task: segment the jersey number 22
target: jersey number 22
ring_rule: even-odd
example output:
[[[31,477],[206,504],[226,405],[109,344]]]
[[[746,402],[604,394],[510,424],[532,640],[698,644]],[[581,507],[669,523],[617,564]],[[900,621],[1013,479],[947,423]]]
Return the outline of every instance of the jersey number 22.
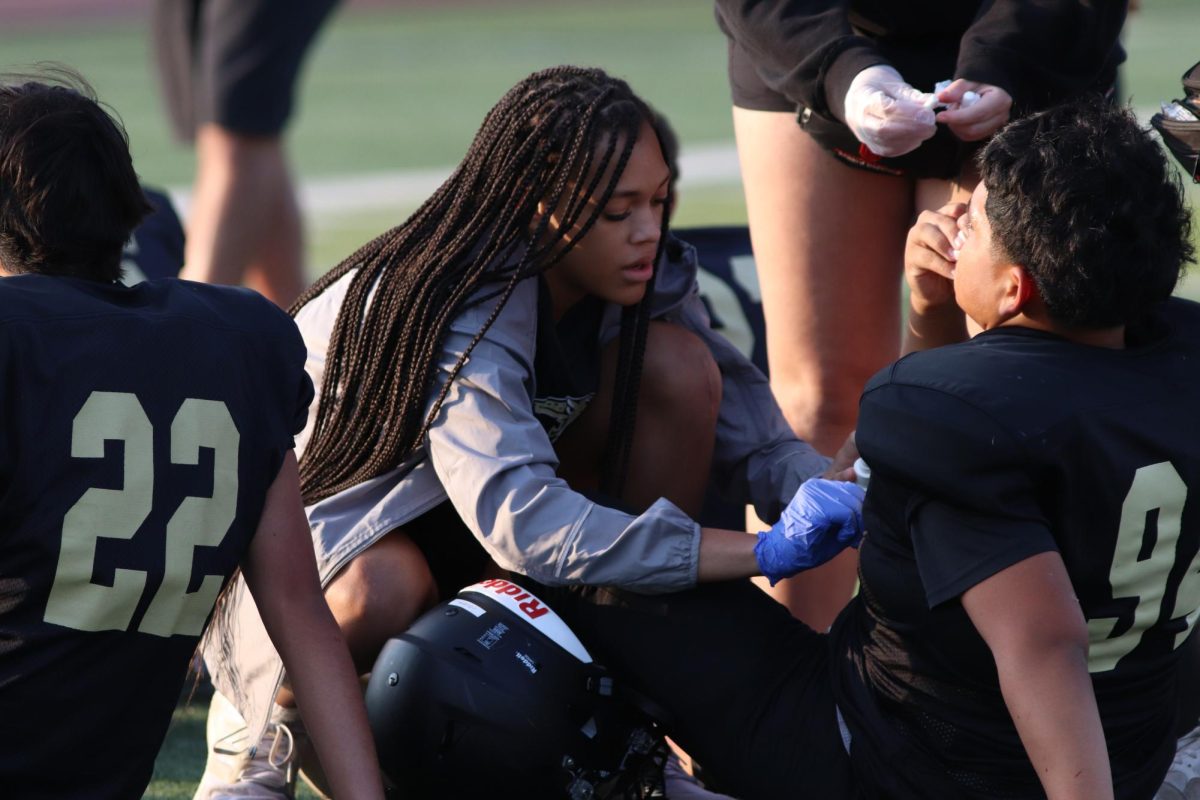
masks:
[[[105,440],[124,441],[124,484],[122,489],[89,488],[64,516],[60,555],[45,614],[45,621],[83,631],[128,630],[145,589],[147,572],[116,568],[111,587],[91,582],[98,538],[131,539],[151,512],[154,490],[153,429],[139,399],[132,393],[94,391],[73,420],[71,455],[75,458],[102,458]],[[199,635],[219,593],[224,578],[207,574],[196,591],[188,592],[195,546],[219,546],[236,516],[239,432],[224,402],[191,398],[184,400],[170,427],[170,460],[172,464],[197,465],[201,446],[214,450],[213,497],[185,497],[166,525],[165,575],[136,629],[155,636]]]

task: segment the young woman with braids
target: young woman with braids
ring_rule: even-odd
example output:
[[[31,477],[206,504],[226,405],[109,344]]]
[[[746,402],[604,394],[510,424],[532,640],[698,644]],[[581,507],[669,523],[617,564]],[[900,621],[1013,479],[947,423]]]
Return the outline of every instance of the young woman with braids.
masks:
[[[328,599],[361,672],[369,672],[382,645],[431,605],[481,577],[490,562],[546,585],[608,585],[650,594],[763,573],[776,580],[831,556],[855,538],[861,493],[850,483],[812,479],[831,464],[788,430],[761,374],[711,329],[695,290],[694,252],[666,236],[671,177],[648,108],[623,82],[594,69],[558,67],[533,74],[511,89],[488,114],[461,166],[406,222],[365,245],[306,292],[292,311],[309,347],[308,370],[320,392],[315,415],[300,438],[302,487]],[[281,670],[251,606],[236,599],[225,639],[232,649],[211,648],[207,658],[217,686],[249,723],[250,732],[220,696],[210,714],[210,757],[206,785],[221,780],[283,781],[269,766],[219,756],[236,738],[255,743],[264,729]],[[711,480],[779,524],[757,536],[702,527],[694,520]],[[276,705],[268,736],[295,719]]]

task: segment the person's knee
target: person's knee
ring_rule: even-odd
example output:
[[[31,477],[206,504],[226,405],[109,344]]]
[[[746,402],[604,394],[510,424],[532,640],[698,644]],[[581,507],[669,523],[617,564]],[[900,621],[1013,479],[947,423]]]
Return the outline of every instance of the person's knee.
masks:
[[[424,611],[436,602],[437,594],[436,583],[420,550],[403,534],[391,533],[356,557],[336,576],[326,589],[325,597],[336,619],[354,648],[354,639],[378,640],[379,646],[390,636],[402,632]]]
[[[708,347],[698,335],[676,324],[664,322],[653,322],[649,324],[640,388],[643,408],[690,426],[700,421],[716,421],[722,395],[721,373]]]

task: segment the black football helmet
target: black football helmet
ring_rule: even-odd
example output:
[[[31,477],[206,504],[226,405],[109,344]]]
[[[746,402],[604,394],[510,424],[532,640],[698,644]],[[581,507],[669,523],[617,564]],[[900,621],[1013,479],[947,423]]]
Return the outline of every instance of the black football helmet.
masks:
[[[534,595],[511,581],[496,579],[474,584],[422,616],[406,633],[387,642],[375,664],[366,693],[368,715],[388,790],[399,798],[511,797],[588,799],[661,797],[661,776],[666,750],[657,713],[644,701],[620,690],[558,616]]]

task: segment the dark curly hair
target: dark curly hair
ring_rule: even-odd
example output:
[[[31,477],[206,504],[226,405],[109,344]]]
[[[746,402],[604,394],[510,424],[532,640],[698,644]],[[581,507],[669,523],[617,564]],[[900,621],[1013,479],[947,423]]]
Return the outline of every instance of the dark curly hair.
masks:
[[[487,115],[462,163],[445,183],[404,223],[372,240],[315,283],[292,307],[293,315],[347,273],[354,273],[331,334],[313,432],[300,461],[301,490],[308,504],[392,470],[421,447],[453,381],[520,281],[553,267],[589,232],[618,183],[643,124],[654,122],[653,113],[625,82],[596,69],[562,66],[533,73],[510,90]],[[609,439],[602,466],[602,491],[620,498],[632,441],[653,278],[642,302],[623,310]],[[438,358],[451,322],[469,305],[487,300],[493,311],[455,364],[431,404],[428,396],[438,369]],[[551,229],[548,214],[538,214],[538,206],[564,209],[561,227]],[[667,239],[668,205],[659,246]]]
[[[121,276],[121,252],[131,233],[150,210],[132,164],[126,134],[118,121],[99,104],[91,87],[78,73],[60,65],[41,65],[37,73],[0,79],[0,260],[10,272],[64,275],[115,283]]]
[[[995,246],[1030,273],[1053,321],[1075,328],[1100,328],[1126,324],[1171,295],[1193,253],[1190,217],[1179,180],[1156,141],[1128,109],[1117,107],[1098,97],[1087,97],[1014,121],[996,134],[979,156],[980,174],[988,192],[986,210]]]

